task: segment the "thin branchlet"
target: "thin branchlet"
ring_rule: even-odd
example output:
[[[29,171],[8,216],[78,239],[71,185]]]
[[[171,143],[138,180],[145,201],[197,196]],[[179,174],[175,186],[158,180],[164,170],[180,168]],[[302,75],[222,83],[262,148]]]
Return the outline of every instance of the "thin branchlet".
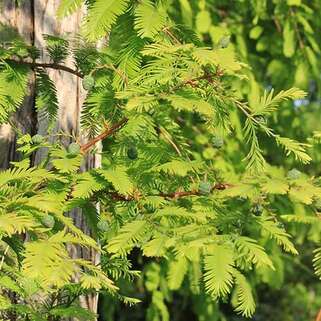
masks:
[[[5,62],[10,63],[12,63],[20,65],[28,66],[32,68],[43,68],[47,69],[47,68],[51,69],[60,70],[70,73],[80,78],[84,78],[84,75],[78,70],[73,69],[65,65],[54,63],[49,63],[30,61],[14,59],[5,59]]]

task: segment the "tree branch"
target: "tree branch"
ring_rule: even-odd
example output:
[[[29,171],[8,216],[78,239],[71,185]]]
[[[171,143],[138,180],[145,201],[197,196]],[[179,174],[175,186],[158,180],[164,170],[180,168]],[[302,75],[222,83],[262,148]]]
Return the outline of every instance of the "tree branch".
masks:
[[[5,62],[18,64],[21,65],[29,66],[33,68],[48,68],[52,69],[65,71],[70,73],[80,78],[82,78],[85,76],[80,72],[64,65],[52,63],[31,62],[30,61],[11,59],[5,59]]]
[[[294,10],[295,9],[291,9],[291,14],[294,19],[294,28],[298,38],[300,49],[303,50],[305,46],[304,45],[303,39],[302,39],[300,31],[297,23],[297,19],[296,14]]]
[[[320,309],[316,317],[315,321],[321,321],[321,309]]]
[[[171,193],[161,193],[158,195],[152,195],[155,196],[160,196],[162,197],[175,199],[188,196],[198,196],[203,195],[197,190],[193,190],[189,191],[178,191]],[[226,183],[217,183],[211,187],[211,192],[215,190],[224,190],[233,186],[232,184]]]
[[[90,149],[92,147],[98,142],[112,135],[119,130],[128,122],[128,118],[125,117],[122,119],[117,123],[112,126],[113,127],[108,128],[103,132],[85,144],[84,143],[81,147],[81,152],[84,154],[86,154]]]
[[[187,85],[189,85],[194,88],[198,86],[198,82],[202,80],[206,80],[208,83],[215,84],[215,77],[219,78],[223,76],[224,75],[223,71],[219,68],[216,69],[218,70],[214,73],[211,73],[206,70],[204,70],[204,72],[201,76],[183,81],[172,88],[171,87],[171,91],[175,91]]]
[[[201,196],[202,194],[197,190],[192,190],[190,191],[178,191],[170,193],[162,193],[158,194],[148,195],[146,196],[158,196],[171,199],[176,199],[184,197],[193,196]],[[134,197],[127,195],[127,196],[120,194],[116,192],[107,192],[108,196],[109,194],[113,200],[120,201],[124,201],[126,202],[136,200],[138,199]],[[211,191],[212,192],[215,190],[225,190],[225,189],[233,187],[233,185],[228,183],[216,183],[216,184],[212,186]]]
[[[282,33],[282,29],[279,21],[276,16],[275,18],[274,16],[273,20],[275,24],[276,28],[279,33]]]

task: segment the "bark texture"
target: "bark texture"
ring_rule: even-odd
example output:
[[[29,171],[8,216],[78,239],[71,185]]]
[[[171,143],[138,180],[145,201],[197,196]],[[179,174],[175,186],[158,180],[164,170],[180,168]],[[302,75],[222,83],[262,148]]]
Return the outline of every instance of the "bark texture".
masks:
[[[11,125],[7,124],[0,126],[0,168],[5,168],[9,167],[11,161],[15,161],[19,159],[19,155],[16,151],[16,134],[12,127],[15,127],[23,133],[29,133],[33,134],[36,130],[36,119],[34,111],[34,84],[35,80],[33,75],[31,73],[29,81],[28,95],[26,96],[22,105],[18,112],[11,118]],[[9,25],[17,31],[28,44],[33,44],[34,40],[34,12],[33,3],[30,1],[23,1],[19,6],[16,1],[10,0],[2,0],[0,3],[0,24]]]
[[[84,11],[80,10],[59,22],[56,17],[56,13],[60,0],[25,0],[18,6],[14,0],[4,0],[1,9],[0,22],[7,24],[17,29],[27,42],[36,45],[41,54],[38,62],[50,62],[49,56],[44,49],[45,45],[44,34],[54,35],[59,36],[68,34],[70,36],[75,35],[78,31]],[[59,105],[59,114],[58,121],[56,125],[56,131],[63,131],[66,135],[64,141],[65,144],[69,144],[72,140],[76,138],[84,142],[85,140],[81,132],[79,123],[82,105],[87,93],[82,88],[81,79],[73,74],[59,70],[47,69],[48,74],[54,82],[56,86]],[[23,132],[47,134],[47,120],[34,112],[34,76],[31,76],[29,94],[20,110],[14,115],[14,120],[18,128]],[[16,151],[16,137],[10,124],[0,126],[0,167],[4,168],[8,167],[10,161],[18,159],[18,155]],[[70,246],[69,250],[72,257],[90,260],[96,264],[99,262],[99,255],[94,251],[74,246]],[[76,225],[89,235],[90,231],[80,210],[77,209],[67,214],[73,218]],[[98,298],[97,294],[79,298],[83,308],[87,308],[94,312],[97,311]],[[88,155],[86,161],[83,166],[82,170],[86,170],[100,166],[100,155]],[[37,164],[44,156],[45,151],[40,151],[34,159]],[[64,63],[66,66],[73,67],[73,62],[70,56]]]

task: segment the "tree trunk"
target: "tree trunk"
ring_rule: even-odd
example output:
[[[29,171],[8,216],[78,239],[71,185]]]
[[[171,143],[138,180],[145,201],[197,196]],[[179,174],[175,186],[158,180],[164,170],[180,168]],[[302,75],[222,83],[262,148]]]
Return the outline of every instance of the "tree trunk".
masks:
[[[9,25],[18,31],[22,38],[29,44],[33,44],[34,40],[34,13],[33,4],[29,1],[24,1],[18,6],[16,1],[10,0],[2,0],[0,3],[0,23],[2,24]],[[34,90],[34,85],[35,79],[34,74],[30,75],[28,93],[19,111],[11,118],[11,124],[23,133],[29,133],[33,134],[36,130],[36,115],[34,111],[34,103],[35,99]],[[16,135],[11,125],[6,124],[1,126],[0,127],[0,168],[8,168],[11,161],[15,161],[19,159],[19,155],[16,151]]]
[[[8,24],[17,29],[27,42],[35,45],[39,49],[41,54],[39,60],[42,62],[49,62],[49,57],[43,48],[45,47],[43,34],[55,35],[76,34],[80,26],[83,10],[80,10],[71,16],[60,21],[57,20],[56,15],[57,10],[60,0],[25,0],[18,6],[14,0],[5,0],[2,5],[0,18],[0,22]],[[58,70],[48,69],[47,72],[56,85],[59,108],[58,119],[56,127],[56,131],[62,131],[71,136],[76,137],[83,141],[85,137],[81,137],[81,133],[79,124],[81,109],[86,93],[82,88],[81,81],[78,77],[70,73]],[[30,81],[30,93],[26,99],[20,111],[14,116],[14,120],[18,128],[24,132],[46,134],[47,130],[47,121],[35,113],[34,84],[34,74]],[[18,159],[18,155],[16,151],[16,137],[10,125],[2,125],[0,129],[0,167],[4,168],[8,167],[10,161]],[[72,257],[90,260],[96,264],[99,262],[99,256],[95,251],[81,248],[72,245],[69,250]],[[73,218],[76,225],[86,233],[90,234],[89,228],[80,210],[76,209],[67,214]],[[82,307],[89,309],[94,312],[97,312],[98,295],[89,295],[80,299],[80,303]],[[99,155],[88,155],[82,170],[86,170],[100,166],[100,159]],[[36,153],[35,162],[37,163],[44,157],[43,152]],[[71,68],[74,65],[70,57],[63,63]],[[65,139],[64,143],[69,144],[72,139]]]

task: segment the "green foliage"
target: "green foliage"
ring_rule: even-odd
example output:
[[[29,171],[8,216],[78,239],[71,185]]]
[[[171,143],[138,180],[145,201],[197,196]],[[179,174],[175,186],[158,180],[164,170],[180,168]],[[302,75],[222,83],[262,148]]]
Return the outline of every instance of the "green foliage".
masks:
[[[241,274],[237,273],[235,279],[235,281],[237,285],[236,289],[236,293],[238,305],[236,308],[236,311],[241,313],[245,316],[248,317],[252,316],[255,310],[256,305],[253,297],[250,284],[247,281],[245,277]]]
[[[28,69],[23,66],[11,65],[7,63],[0,61],[0,118],[0,122],[3,123],[8,120],[9,115],[17,109],[21,104],[24,98],[26,93],[27,79]]]
[[[53,62],[53,63],[57,64],[61,62],[66,59],[69,53],[68,52],[68,45],[69,45],[68,41],[62,38],[50,35],[44,35],[45,40],[46,42],[47,48],[46,48],[50,57],[50,58]]]
[[[137,7],[135,11],[136,15],[135,16],[135,26],[138,32],[139,36],[144,37],[148,37],[153,38],[165,26],[166,22],[166,12],[165,8],[163,8],[160,2],[156,8],[150,0],[143,0]]]
[[[82,319],[94,318],[89,312],[71,304],[73,302],[51,300],[52,296],[58,296],[65,292],[71,297],[89,289],[96,291],[103,288],[113,293],[117,288],[104,272],[90,262],[84,260],[71,258],[66,248],[71,245],[92,248],[99,251],[100,247],[96,241],[74,226],[72,220],[64,216],[64,213],[69,206],[70,201],[67,196],[72,185],[72,174],[67,175],[69,164],[61,163],[61,170],[57,169],[49,171],[41,165],[29,168],[29,162],[27,158],[19,162],[15,163],[13,168],[1,172],[0,186],[1,185],[0,227],[2,259],[0,273],[0,285],[3,291],[8,291],[14,293],[23,301],[31,303],[23,309],[12,300],[12,295],[5,299],[7,303],[2,305],[5,315],[11,311],[16,311],[23,316],[32,318],[40,312],[48,317],[53,316],[76,316]],[[78,288],[75,294],[69,293],[68,289],[71,285]],[[18,248],[15,240],[25,240]],[[36,299],[38,295],[42,295],[44,302],[40,302]],[[55,147],[54,160],[57,161],[57,147]],[[67,164],[67,168],[63,168],[63,164]],[[25,136],[22,141],[26,140]]]
[[[231,287],[233,283],[234,262],[233,253],[230,248],[219,245],[217,245],[212,248],[213,255],[205,257],[205,270],[206,272],[204,276],[205,280],[205,286],[208,292],[215,297],[219,296],[223,296],[230,292]]]
[[[100,38],[107,34],[116,20],[119,15],[126,11],[129,0],[112,0],[107,2],[103,0],[99,0],[95,1],[89,12],[84,28],[86,36],[91,40],[95,40]]]
[[[83,3],[83,1],[81,0],[62,0],[59,5],[59,7],[57,13],[58,17],[63,17],[71,14],[77,10]]]
[[[18,142],[25,159],[0,173],[0,244],[4,259],[0,269],[1,305],[5,318],[11,310],[28,319],[77,317],[88,321],[96,316],[78,306],[79,295],[100,291],[130,304],[139,300],[120,295],[117,290],[140,293],[150,304],[144,320],[170,320],[170,305],[177,296],[192,303],[190,309],[198,312],[198,320],[224,320],[219,308],[222,302],[229,302],[240,316],[251,317],[255,314],[257,290],[263,283],[273,288],[281,288],[290,255],[297,255],[305,238],[316,243],[320,242],[320,228],[317,201],[321,196],[319,173],[315,168],[320,161],[319,128],[306,128],[319,113],[308,115],[302,112],[305,100],[313,101],[315,95],[296,88],[311,81],[311,75],[318,75],[320,49],[312,34],[317,25],[311,15],[312,9],[300,1],[274,2],[267,6],[264,1],[247,1],[238,3],[209,1],[74,1],[67,0],[60,3],[58,14],[61,18],[74,12],[83,5],[88,6],[81,35],[72,48],[67,40],[47,35],[47,50],[54,64],[62,63],[71,54],[88,94],[82,110],[81,133],[91,138],[109,132],[104,146],[102,167],[81,173],[83,154],[89,152],[77,143],[71,143],[67,148],[47,142],[46,137],[22,136]],[[3,124],[19,108],[26,92],[28,74],[36,70],[36,107],[53,125],[57,117],[58,102],[54,83],[40,66],[31,67],[13,60],[31,57],[30,48],[14,39],[9,48],[1,45],[0,60],[0,119]],[[99,251],[103,263],[98,266],[84,260],[72,258],[67,250],[71,245]],[[93,233],[93,238],[86,235],[63,213],[80,207]],[[48,149],[48,159],[36,166],[31,166],[28,160],[42,146]],[[108,48],[96,50],[94,41],[108,36]],[[313,261],[316,274],[321,275],[320,252],[318,248]],[[132,267],[131,260],[142,265],[143,279],[133,280],[138,274]],[[24,307],[12,301],[11,291],[26,303]],[[41,293],[45,303],[35,302],[34,298]],[[287,71],[284,67],[291,57],[293,64]],[[95,206],[100,203],[100,219]],[[291,256],[291,263],[301,260]],[[279,147],[286,151],[282,156]]]
[[[58,105],[57,94],[55,86],[53,82],[45,71],[40,69],[37,73],[36,84],[37,91],[36,92],[37,96],[36,97],[36,107],[38,111],[42,118],[48,119],[50,125],[52,126],[57,119],[58,110],[59,106]]]

